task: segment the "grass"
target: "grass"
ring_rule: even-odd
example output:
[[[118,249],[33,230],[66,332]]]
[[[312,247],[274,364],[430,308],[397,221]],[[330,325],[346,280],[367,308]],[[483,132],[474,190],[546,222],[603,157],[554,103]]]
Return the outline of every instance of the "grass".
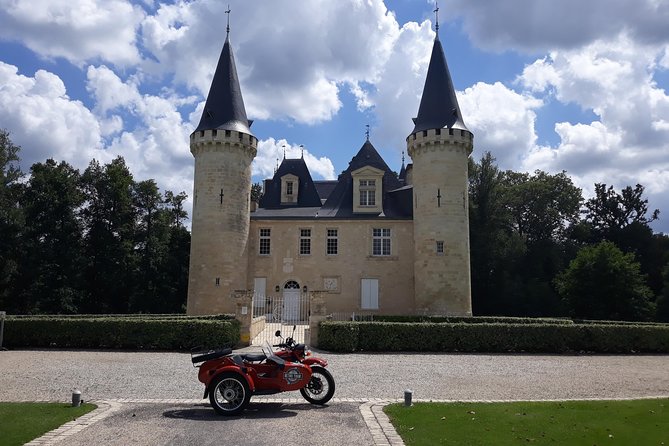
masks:
[[[384,410],[407,446],[418,445],[496,445],[603,445],[669,445],[669,399],[650,399],[649,400],[615,401],[526,402],[514,403],[418,403],[411,407],[395,404],[387,406]]]
[[[91,404],[84,404],[79,407],[73,407],[69,404],[59,403],[16,403],[2,402],[0,406],[0,446],[22,445],[48,432],[93,410],[98,406]]]

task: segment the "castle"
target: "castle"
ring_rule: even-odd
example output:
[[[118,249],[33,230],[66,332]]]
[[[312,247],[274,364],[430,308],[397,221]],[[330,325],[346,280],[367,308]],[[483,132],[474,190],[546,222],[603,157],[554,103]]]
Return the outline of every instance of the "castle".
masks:
[[[191,250],[187,314],[235,313],[233,293],[237,290],[254,290],[254,305],[261,305],[268,295],[281,295],[288,299],[314,291],[325,293],[328,311],[397,314],[471,315],[471,295],[467,180],[468,158],[473,148],[473,135],[464,124],[442,46],[437,33],[414,128],[405,140],[412,162],[395,175],[368,139],[335,181],[314,181],[303,159],[284,159],[271,179],[264,180],[264,193],[259,203],[251,202],[251,164],[256,154],[258,140],[250,129],[252,121],[247,118],[230,41],[228,32],[199,124],[190,137],[190,148],[195,160]]]

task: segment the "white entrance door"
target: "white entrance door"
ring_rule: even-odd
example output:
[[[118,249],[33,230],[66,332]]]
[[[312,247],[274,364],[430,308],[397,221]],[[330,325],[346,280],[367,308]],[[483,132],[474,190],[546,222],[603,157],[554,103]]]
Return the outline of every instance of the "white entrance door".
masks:
[[[301,292],[298,282],[290,281],[284,286],[283,295],[283,321],[290,322],[299,321],[299,304]]]
[[[266,297],[266,277],[260,278],[254,278],[254,291],[253,302],[254,312],[253,316],[259,316],[264,315],[265,311]]]

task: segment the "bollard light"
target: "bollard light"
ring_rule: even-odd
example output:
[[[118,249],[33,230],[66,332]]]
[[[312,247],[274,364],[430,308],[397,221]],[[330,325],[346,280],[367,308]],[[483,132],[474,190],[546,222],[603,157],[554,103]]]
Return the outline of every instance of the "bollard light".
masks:
[[[75,407],[79,407],[81,403],[81,391],[80,391],[76,389],[72,392],[72,406]]]
[[[413,391],[409,389],[408,389],[404,391],[404,405],[408,407],[412,405],[412,397]]]

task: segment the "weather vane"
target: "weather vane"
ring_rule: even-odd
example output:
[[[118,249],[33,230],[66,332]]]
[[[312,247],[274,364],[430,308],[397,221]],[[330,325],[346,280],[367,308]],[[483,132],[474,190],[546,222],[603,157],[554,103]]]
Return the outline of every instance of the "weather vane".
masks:
[[[369,124],[366,124],[366,130],[365,134],[366,136],[366,140],[369,141],[370,137],[370,128]]]
[[[439,27],[439,18],[438,13],[439,11],[438,2],[435,2],[435,10],[432,12],[434,12],[436,17],[435,24],[435,30],[437,35],[438,35]]]
[[[231,11],[230,6],[228,3],[228,8],[225,12],[227,15],[227,22],[226,33],[229,34],[230,30],[230,15]]]

